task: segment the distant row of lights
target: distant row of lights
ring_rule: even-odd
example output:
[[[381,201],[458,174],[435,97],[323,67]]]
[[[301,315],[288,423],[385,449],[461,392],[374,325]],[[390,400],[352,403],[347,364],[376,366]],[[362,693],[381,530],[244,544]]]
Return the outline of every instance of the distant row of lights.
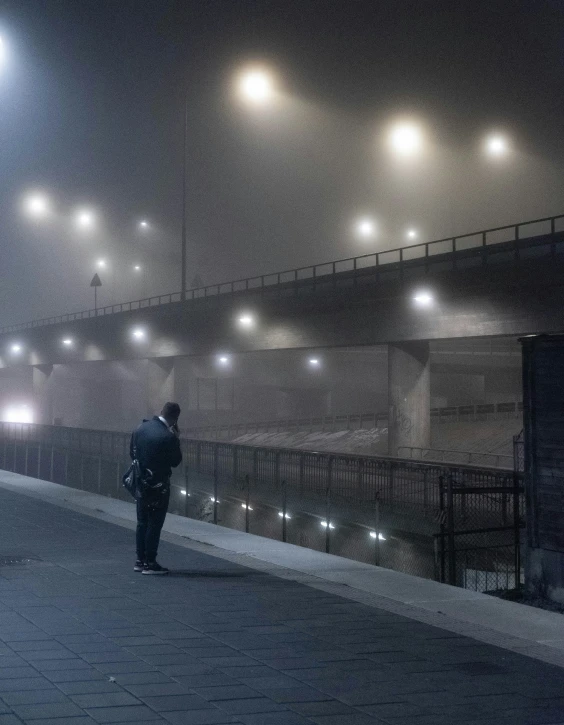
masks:
[[[431,307],[435,301],[435,297],[431,292],[424,290],[420,290],[411,297],[416,306],[422,308]],[[256,326],[256,318],[252,315],[248,313],[242,313],[237,319],[239,326],[244,329],[249,330]],[[131,337],[137,342],[141,343],[147,339],[147,332],[145,328],[141,327],[134,327],[131,331]],[[222,365],[228,365],[231,361],[231,356],[224,354],[217,355],[217,362]],[[13,343],[10,348],[12,355],[18,355],[23,351],[23,347],[21,343]],[[309,366],[313,368],[318,368],[321,364],[321,360],[317,357],[310,357],[308,361]],[[75,343],[73,338],[68,337],[61,340],[62,345],[67,348],[72,348]]]
[[[386,537],[382,533],[374,531],[370,531],[369,534],[371,538],[380,540],[381,541],[386,541]],[[334,530],[336,527],[332,521],[321,520],[320,523],[321,527],[327,529]],[[280,518],[284,518],[288,520],[293,517],[289,514],[279,510],[278,515]],[[241,503],[241,508],[242,508],[251,512],[254,511],[253,507],[249,504],[245,503]],[[212,495],[209,500],[212,503],[219,505],[220,501],[214,497]],[[190,496],[190,494],[185,490],[183,489],[179,492],[183,495]]]

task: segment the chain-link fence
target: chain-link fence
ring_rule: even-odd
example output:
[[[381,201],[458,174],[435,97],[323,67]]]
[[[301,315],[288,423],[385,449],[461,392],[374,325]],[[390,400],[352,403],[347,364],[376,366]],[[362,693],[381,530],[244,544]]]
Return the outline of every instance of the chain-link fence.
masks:
[[[173,474],[170,511],[177,514],[432,579],[447,581],[483,591],[483,576],[474,572],[497,572],[500,559],[470,558],[467,548],[450,546],[452,541],[464,541],[461,534],[446,526],[450,521],[455,527],[472,520],[472,529],[481,529],[483,549],[515,545],[498,541],[499,531],[487,533],[498,519],[505,521],[509,489],[515,486],[514,472],[465,466],[451,466],[398,459],[245,446],[219,442],[182,439],[184,465]],[[121,483],[121,476],[129,464],[129,434],[39,425],[2,423],[0,427],[0,464],[4,469],[123,500],[131,500]],[[459,508],[452,509],[449,519],[445,485],[448,480],[466,486]]]
[[[520,476],[516,474],[502,486],[476,486],[474,480],[460,472],[440,478],[439,486],[441,503],[441,527],[437,539],[441,581],[482,592],[518,588],[522,581],[520,554],[520,534],[524,524],[524,502]]]

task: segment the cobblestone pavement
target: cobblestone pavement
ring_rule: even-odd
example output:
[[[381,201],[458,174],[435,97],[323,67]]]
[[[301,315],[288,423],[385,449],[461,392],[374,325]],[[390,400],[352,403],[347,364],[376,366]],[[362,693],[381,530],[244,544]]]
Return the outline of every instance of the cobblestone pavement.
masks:
[[[543,725],[564,723],[564,669],[334,595],[165,542],[161,548],[161,561],[175,570],[169,577],[147,577],[133,572],[133,533],[128,529],[0,489],[0,725],[79,725],[113,723],[196,725],[236,723],[247,725],[422,725],[480,724]]]

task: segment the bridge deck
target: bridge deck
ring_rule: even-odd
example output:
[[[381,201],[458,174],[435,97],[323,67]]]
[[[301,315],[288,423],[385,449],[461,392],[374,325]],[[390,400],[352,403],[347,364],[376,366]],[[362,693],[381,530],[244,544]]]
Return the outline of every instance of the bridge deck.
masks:
[[[81,493],[84,507],[78,511],[62,488],[3,473],[0,480],[0,504],[4,513],[0,549],[0,721],[3,725],[32,724],[143,723],[240,725],[420,725],[487,723],[522,725],[564,721],[564,651],[540,646],[537,638],[564,639],[560,615],[526,610],[529,640],[507,635],[507,628],[522,626],[520,606],[432,583],[424,583],[426,597],[442,597],[441,608],[446,611],[451,602],[462,613],[467,603],[474,613],[491,601],[504,610],[497,620],[486,610],[484,620],[493,627],[501,619],[505,634],[488,631],[474,622],[474,638],[464,635],[470,626],[445,615],[434,615],[395,603],[389,598],[359,601],[361,592],[351,587],[340,588],[319,572],[315,578],[256,565],[256,559],[246,559],[251,566],[233,560],[238,558],[216,548],[202,554],[202,546],[180,538],[162,544],[162,560],[175,571],[168,579],[143,577],[132,572],[133,533],[125,520],[99,519],[111,503],[101,497]],[[418,579],[385,580],[391,591],[411,597],[422,585]],[[290,546],[287,567],[303,550]],[[332,557],[320,556],[332,572]],[[392,573],[375,569],[374,578]],[[539,660],[521,654],[529,649]]]

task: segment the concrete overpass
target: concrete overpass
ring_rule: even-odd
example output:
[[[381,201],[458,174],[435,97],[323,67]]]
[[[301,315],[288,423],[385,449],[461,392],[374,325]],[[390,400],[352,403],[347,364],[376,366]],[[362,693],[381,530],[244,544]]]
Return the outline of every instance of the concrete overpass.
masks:
[[[152,409],[163,399],[175,396],[175,368],[182,357],[279,350],[302,350],[388,344],[390,424],[390,451],[404,445],[428,446],[430,397],[429,341],[498,336],[518,336],[563,330],[562,289],[564,282],[564,215],[413,246],[194,290],[182,302],[179,293],[2,328],[0,332],[0,364],[7,374],[21,374],[23,366],[32,370],[35,398],[41,400],[55,366],[111,361],[142,361],[146,368],[147,408]],[[430,294],[431,303],[421,305],[413,300],[421,290]],[[250,324],[240,323],[246,315]]]

